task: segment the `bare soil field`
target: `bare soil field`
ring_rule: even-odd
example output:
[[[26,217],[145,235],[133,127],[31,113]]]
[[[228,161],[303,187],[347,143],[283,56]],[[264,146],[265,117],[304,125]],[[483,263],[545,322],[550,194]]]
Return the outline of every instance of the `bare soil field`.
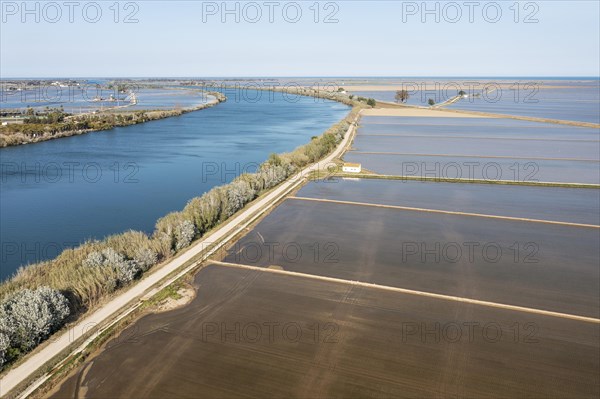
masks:
[[[598,245],[599,229],[491,219],[476,217],[438,214],[373,207],[288,199],[231,248],[224,261],[259,266],[279,265],[285,270],[470,298],[592,317],[598,317],[598,303],[600,299],[600,271],[597,265],[600,249]]]
[[[599,325],[507,311],[484,309],[473,305],[422,298],[355,286],[209,265],[199,272],[194,281],[199,294],[190,305],[170,312],[145,316],[124,332],[90,363],[86,363],[50,396],[54,398],[117,398],[140,397],[222,398],[241,397],[262,398],[389,397],[399,398],[468,397],[537,397],[554,398],[599,396]]]

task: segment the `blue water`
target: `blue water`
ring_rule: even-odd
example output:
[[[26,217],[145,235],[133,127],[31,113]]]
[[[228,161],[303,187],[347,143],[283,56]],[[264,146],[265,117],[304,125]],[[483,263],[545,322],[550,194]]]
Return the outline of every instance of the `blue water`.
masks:
[[[137,100],[137,104],[131,104],[128,94],[118,92],[114,89],[98,89],[93,85],[61,87],[51,86],[40,86],[34,89],[29,89],[21,91],[0,91],[0,107],[8,109],[25,109],[29,107],[42,111],[45,107],[55,108],[62,106],[66,112],[75,114],[119,106],[130,105],[121,111],[185,108],[191,108],[207,102],[208,96],[198,89],[189,89],[170,88],[156,89],[140,88],[134,84],[128,84],[127,89],[135,93]],[[112,95],[117,101],[107,101]],[[97,98],[103,101],[93,101]]]
[[[188,200],[205,192],[215,186],[231,181],[239,172],[251,171],[272,153],[289,151],[309,141],[311,136],[318,135],[347,114],[349,107],[335,102],[305,97],[296,97],[287,102],[281,94],[269,96],[267,92],[255,92],[245,98],[256,98],[256,101],[231,100],[209,109],[148,123],[22,146],[1,149],[0,240],[2,247],[0,263],[0,279],[8,277],[21,265],[55,257],[64,248],[75,245],[89,238],[97,238],[131,229],[152,232],[156,220],[171,211],[183,209]]]
[[[481,97],[462,100],[449,106],[449,108],[479,111],[513,115],[577,121],[600,124],[600,88],[595,82],[591,82],[587,85],[576,88],[562,88],[558,89],[550,88],[541,88],[538,92],[522,90],[519,94],[506,90],[497,96],[490,94],[488,99]]]
[[[547,182],[600,184],[599,154],[600,150],[600,133],[598,129],[505,119],[471,118],[378,117],[367,116],[361,119],[359,131],[353,145],[354,150],[347,153],[344,158],[348,162],[360,162],[365,169],[384,174],[437,178],[453,178],[514,181],[519,182]]]
[[[482,96],[482,88],[486,83],[482,82],[473,90],[481,96],[463,99],[447,107],[451,109],[468,110],[513,115],[596,123],[600,123],[600,86],[598,80],[576,81],[562,81],[556,80],[551,83],[542,81],[538,86],[526,86],[525,82],[513,88],[505,88]],[[458,93],[454,86],[446,85],[441,81],[438,89],[429,91],[418,91],[410,96],[407,105],[428,106],[427,99],[432,98],[437,103],[447,100]],[[382,101],[394,102],[396,92],[392,90],[382,91],[368,91],[360,90],[360,86],[348,87],[350,92],[358,96],[369,97]],[[407,89],[414,90],[411,86],[407,84]]]

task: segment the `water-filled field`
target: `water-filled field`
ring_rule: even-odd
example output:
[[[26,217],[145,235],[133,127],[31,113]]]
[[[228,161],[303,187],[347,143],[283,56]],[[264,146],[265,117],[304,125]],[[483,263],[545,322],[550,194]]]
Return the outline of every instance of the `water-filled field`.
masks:
[[[543,123],[529,122],[504,119],[436,118],[422,118],[414,117],[397,120],[393,117],[376,117],[371,116],[362,118],[359,131],[359,135],[386,135],[394,137],[414,136],[435,138],[440,137],[495,138],[530,140],[534,139],[542,139],[564,141],[582,141],[595,142],[600,141],[600,133],[599,129],[577,127]]]
[[[358,135],[353,147],[356,151],[365,152],[412,154],[431,154],[443,156],[471,156],[521,158],[527,159],[548,158],[571,160],[591,160],[600,161],[600,141],[562,141],[542,139],[532,139],[528,140],[518,139],[481,138],[473,137],[435,137],[435,146],[433,146],[431,137],[417,137],[367,136]]]
[[[332,178],[328,180],[313,182],[303,187],[296,195],[302,197],[390,205],[515,217],[600,225],[600,190],[551,187],[541,187],[491,184],[470,184],[392,180]]]
[[[452,84],[462,84],[463,91],[471,95],[447,106],[451,109],[476,111],[512,115],[585,122],[600,124],[600,82],[596,80],[575,81],[565,80],[533,82],[512,82],[498,81],[480,81],[478,86],[474,83],[440,81],[436,82],[416,82],[391,85],[398,89],[380,90],[361,90],[361,86],[348,87],[349,91],[357,96],[361,96],[387,102],[395,102],[396,91],[404,87],[411,94],[405,104],[427,107],[429,98],[437,104],[445,101],[457,95],[460,88]],[[426,86],[426,90],[421,89]]]
[[[575,88],[563,88],[559,89],[549,88],[542,88],[535,92],[529,90],[522,92],[520,96],[514,91],[505,91],[499,95],[492,93],[488,98],[484,96],[462,100],[449,106],[453,109],[462,109],[503,114],[585,122],[600,124],[600,88],[597,81],[588,85]]]
[[[383,117],[367,116],[362,119],[352,150],[345,155],[345,161],[361,163],[365,169],[378,173],[408,176],[446,178],[463,178],[470,179],[600,184],[600,129],[491,118],[459,118]]]
[[[598,229],[434,213],[292,199],[288,199],[230,249],[225,261],[260,266],[278,265],[285,270],[437,293],[593,317],[597,316],[597,305],[600,298],[600,272],[596,264],[600,254]]]
[[[581,161],[568,161],[484,158],[460,157],[439,157],[369,154],[354,153],[350,152],[345,155],[344,159],[348,162],[360,162],[364,168],[380,174],[409,176],[422,178],[427,177],[442,179],[451,178],[475,179],[492,181],[507,180],[513,182],[546,182],[567,183],[600,184],[600,171],[597,162]]]

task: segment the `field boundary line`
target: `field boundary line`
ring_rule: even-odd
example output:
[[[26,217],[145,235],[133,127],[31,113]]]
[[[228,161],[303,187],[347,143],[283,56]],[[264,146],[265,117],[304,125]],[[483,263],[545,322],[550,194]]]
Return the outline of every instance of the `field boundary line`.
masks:
[[[412,211],[453,215],[464,216],[477,217],[495,219],[526,222],[559,225],[574,227],[591,228],[600,229],[600,225],[596,225],[570,222],[555,221],[539,219],[517,217],[493,215],[455,211],[421,208],[396,205],[390,205],[338,200],[337,200],[303,197],[295,196],[290,196],[289,199],[294,200],[321,202],[349,205],[373,207],[389,209]]]
[[[590,317],[526,307],[480,300],[462,297],[408,289],[358,281],[348,280],[332,277],[314,275],[290,271],[260,267],[212,260],[208,260],[206,265],[213,264],[219,266],[244,269],[256,271],[297,277],[344,284],[350,284],[363,287],[407,294],[444,300],[502,309],[566,319],[580,321],[597,324],[600,324],[600,319]]]

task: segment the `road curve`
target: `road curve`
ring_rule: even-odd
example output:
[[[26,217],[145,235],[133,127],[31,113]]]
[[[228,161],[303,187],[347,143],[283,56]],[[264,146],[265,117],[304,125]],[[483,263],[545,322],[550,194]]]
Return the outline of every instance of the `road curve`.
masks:
[[[0,378],[0,396],[5,396],[40,369],[48,362],[69,348],[74,342],[84,339],[90,335],[90,330],[102,326],[130,308],[138,305],[141,298],[154,288],[158,284],[206,249],[213,244],[234,236],[242,229],[245,221],[265,212],[305,179],[310,173],[319,170],[327,170],[327,166],[347,149],[355,132],[356,122],[360,116],[360,111],[356,118],[349,128],[343,139],[335,150],[324,159],[307,167],[278,186],[272,191],[263,197],[258,199],[235,217],[213,231],[209,237],[199,240],[185,252],[150,274],[68,329],[55,334],[45,346],[25,357],[23,362],[9,371]],[[215,251],[203,255],[202,261],[210,255]]]

